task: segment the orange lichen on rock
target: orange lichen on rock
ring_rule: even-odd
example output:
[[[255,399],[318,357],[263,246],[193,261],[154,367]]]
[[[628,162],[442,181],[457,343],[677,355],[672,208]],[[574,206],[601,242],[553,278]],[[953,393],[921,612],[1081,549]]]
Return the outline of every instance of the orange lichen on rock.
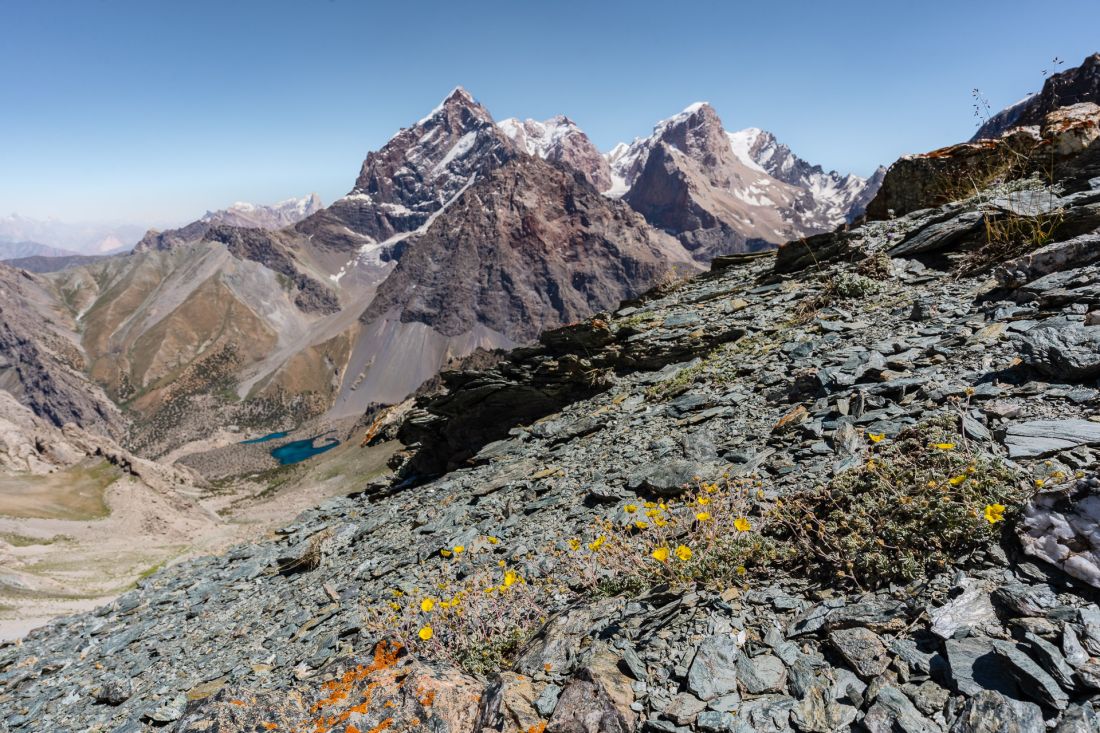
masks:
[[[377,725],[370,729],[369,733],[380,733],[393,725],[393,718],[386,718]]]

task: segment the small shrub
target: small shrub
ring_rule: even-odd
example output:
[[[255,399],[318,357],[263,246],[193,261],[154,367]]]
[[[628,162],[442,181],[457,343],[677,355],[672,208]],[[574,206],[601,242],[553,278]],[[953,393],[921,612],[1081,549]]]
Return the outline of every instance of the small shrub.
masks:
[[[862,274],[843,271],[827,278],[824,288],[818,293],[806,296],[794,308],[793,323],[806,323],[816,316],[818,312],[841,299],[856,299],[879,293],[883,288],[883,283]]]
[[[615,517],[601,520],[588,540],[572,539],[565,560],[565,570],[581,591],[606,595],[635,594],[660,583],[679,585],[695,583],[722,587],[743,582],[754,570],[769,567],[783,556],[784,548],[764,532],[769,516],[759,482],[724,477],[714,482],[700,481],[694,489],[680,499],[628,504],[620,508]]]
[[[542,604],[547,595],[539,585],[527,582],[517,571],[503,567],[497,572],[481,571],[457,581],[456,561],[447,561],[442,565],[436,586],[409,594],[394,591],[393,601],[373,606],[366,613],[367,627],[383,638],[395,639],[414,653],[424,657],[446,660],[477,676],[485,677],[507,667],[513,655],[546,621],[548,613]]]
[[[944,416],[903,431],[895,439],[874,444],[865,463],[834,478],[828,485],[802,493],[785,502],[779,510],[792,542],[807,563],[834,581],[875,588],[895,581],[909,581],[940,570],[995,540],[1001,529],[1000,519],[1024,498],[1018,476],[998,462],[970,451],[956,428],[956,417]]]

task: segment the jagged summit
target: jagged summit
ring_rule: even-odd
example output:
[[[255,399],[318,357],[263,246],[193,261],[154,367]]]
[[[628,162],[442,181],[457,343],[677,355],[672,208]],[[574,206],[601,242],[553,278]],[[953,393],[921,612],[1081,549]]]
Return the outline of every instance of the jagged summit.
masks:
[[[587,136],[572,120],[564,115],[558,115],[542,122],[531,119],[523,120],[512,118],[501,121],[499,125],[506,135],[521,149],[532,155],[554,162],[561,163],[584,174],[587,180],[602,193],[613,186],[609,163]]]
[[[425,116],[418,121],[416,125],[423,125],[444,111],[458,107],[467,107],[484,111],[484,109],[468,91],[463,86],[456,86],[444,97],[442,101]],[[487,110],[485,113],[488,116]]]
[[[491,113],[459,86],[425,117],[409,128],[402,129],[380,149],[368,154],[351,191],[322,213],[307,220],[298,229],[313,236],[324,229],[329,240],[342,240],[341,248],[354,249],[382,242],[395,236],[417,230],[488,166],[497,165],[515,154],[515,147],[494,123]]]

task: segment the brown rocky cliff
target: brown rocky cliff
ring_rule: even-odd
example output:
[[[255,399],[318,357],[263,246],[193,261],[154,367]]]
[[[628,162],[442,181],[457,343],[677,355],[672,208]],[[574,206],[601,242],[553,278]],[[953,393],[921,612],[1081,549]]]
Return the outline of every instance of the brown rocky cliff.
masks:
[[[362,318],[370,322],[397,308],[403,321],[420,321],[447,335],[461,334],[480,323],[517,341],[529,340],[545,329],[579,319],[647,289],[677,267],[692,269],[688,255],[675,240],[651,229],[640,217],[623,205],[603,197],[581,175],[524,155],[491,172],[468,190],[434,222],[425,235],[412,243]]]

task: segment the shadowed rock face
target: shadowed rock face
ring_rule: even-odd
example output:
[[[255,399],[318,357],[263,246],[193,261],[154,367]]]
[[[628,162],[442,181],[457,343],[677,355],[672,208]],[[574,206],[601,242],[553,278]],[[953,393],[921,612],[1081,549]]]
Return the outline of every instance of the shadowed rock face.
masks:
[[[581,175],[531,157],[523,156],[494,170],[465,192],[423,235],[410,245],[362,318],[367,322],[399,309],[403,322],[418,321],[448,336],[464,333],[480,323],[518,342],[532,339],[542,330],[578,319],[644,291],[679,266],[691,270],[690,258],[676,241],[649,228],[641,218],[625,206],[601,196]]]

